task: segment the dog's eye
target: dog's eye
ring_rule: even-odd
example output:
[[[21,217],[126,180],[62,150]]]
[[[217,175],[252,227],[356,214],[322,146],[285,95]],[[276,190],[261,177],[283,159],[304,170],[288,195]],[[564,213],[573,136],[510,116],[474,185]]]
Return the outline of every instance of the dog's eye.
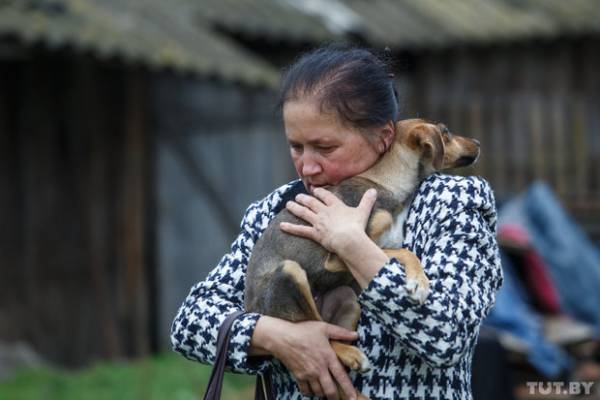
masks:
[[[452,139],[452,135],[451,133],[446,126],[443,125],[440,127],[442,135],[444,139],[444,140],[448,141]]]

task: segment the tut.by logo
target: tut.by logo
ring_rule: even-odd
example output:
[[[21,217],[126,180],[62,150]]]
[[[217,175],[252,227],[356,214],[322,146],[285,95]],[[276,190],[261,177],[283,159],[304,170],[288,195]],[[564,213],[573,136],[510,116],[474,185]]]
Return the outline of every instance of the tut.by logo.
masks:
[[[578,381],[576,382],[527,382],[526,384],[529,389],[529,394],[550,395],[591,395],[594,382],[588,382]]]

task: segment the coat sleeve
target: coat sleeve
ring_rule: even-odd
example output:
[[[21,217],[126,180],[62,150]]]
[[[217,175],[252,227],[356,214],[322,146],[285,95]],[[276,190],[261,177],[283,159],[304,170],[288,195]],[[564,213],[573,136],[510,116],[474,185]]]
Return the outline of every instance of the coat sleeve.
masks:
[[[216,345],[219,328],[228,315],[244,308],[243,299],[244,294],[246,270],[251,251],[257,238],[267,224],[268,198],[250,206],[246,212],[241,225],[241,232],[232,245],[229,253],[225,254],[215,269],[211,271],[206,279],[194,286],[180,308],[172,324],[171,331],[171,340],[173,349],[187,358],[207,364],[214,364],[216,356]],[[255,326],[260,314],[248,313],[237,319],[232,326],[226,365],[229,370],[240,373],[255,374],[264,371],[269,365],[269,357],[248,357],[248,351]]]
[[[487,182],[479,178],[465,178],[455,177],[450,180],[436,179],[441,182],[428,182],[415,200],[417,204],[414,220],[419,222],[412,227],[417,233],[414,241],[418,243],[413,250],[419,257],[430,282],[430,291],[424,303],[420,304],[409,296],[406,289],[406,276],[402,265],[395,259],[391,259],[372,280],[359,297],[360,304],[369,314],[369,318],[376,318],[405,345],[408,350],[434,367],[447,367],[458,363],[470,347],[474,346],[481,322],[489,312],[502,281],[502,275],[495,233],[495,222],[496,214],[493,196]]]

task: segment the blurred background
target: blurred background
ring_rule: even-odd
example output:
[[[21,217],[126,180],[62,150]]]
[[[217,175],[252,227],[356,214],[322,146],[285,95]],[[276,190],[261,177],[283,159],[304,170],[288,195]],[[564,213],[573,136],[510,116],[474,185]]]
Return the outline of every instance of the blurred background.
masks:
[[[421,117],[446,123],[453,132],[480,139],[483,153],[474,169],[455,172],[483,175],[494,187],[500,211],[499,237],[506,280],[493,312],[483,328],[475,359],[474,386],[476,399],[536,398],[526,387],[526,381],[600,381],[598,341],[600,321],[600,1],[594,0],[77,0],[0,0],[0,398],[201,398],[205,378],[199,365],[169,354],[169,330],[172,317],[194,283],[204,278],[229,248],[246,206],[295,177],[275,104],[280,71],[304,51],[327,42],[345,42],[391,50],[404,117]],[[252,380],[232,380],[231,398],[251,397]],[[103,397],[92,396],[111,383],[117,388]]]

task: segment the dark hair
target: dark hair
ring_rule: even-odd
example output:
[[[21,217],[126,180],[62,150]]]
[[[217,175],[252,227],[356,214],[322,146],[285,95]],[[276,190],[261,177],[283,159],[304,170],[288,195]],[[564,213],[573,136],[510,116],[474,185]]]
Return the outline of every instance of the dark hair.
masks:
[[[286,102],[313,96],[319,103],[321,110],[335,112],[342,121],[360,129],[384,126],[389,120],[396,122],[399,118],[399,106],[392,73],[388,63],[367,49],[342,45],[328,45],[311,51],[303,55],[283,73],[279,98],[279,107],[282,108]]]

